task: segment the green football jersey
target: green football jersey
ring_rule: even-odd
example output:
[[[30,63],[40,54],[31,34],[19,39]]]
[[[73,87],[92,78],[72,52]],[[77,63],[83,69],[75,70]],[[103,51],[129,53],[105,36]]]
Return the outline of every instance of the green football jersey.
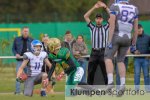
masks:
[[[60,64],[64,70],[64,72],[68,74],[69,73],[72,71],[74,71],[78,68],[77,67],[81,66],[80,65],[70,52],[68,48],[60,48],[60,49],[56,55],[51,53],[50,52],[49,57],[52,61],[56,61],[55,62]]]

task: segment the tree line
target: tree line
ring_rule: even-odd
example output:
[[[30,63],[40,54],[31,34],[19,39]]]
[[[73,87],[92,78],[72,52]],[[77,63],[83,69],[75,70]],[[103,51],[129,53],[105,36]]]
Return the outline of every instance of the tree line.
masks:
[[[98,1],[96,0],[0,0],[0,22],[3,23],[11,23],[30,22],[58,22],[75,21],[84,21],[83,14],[88,10]],[[109,0],[100,0],[103,1],[107,4]],[[104,10],[99,10],[99,12],[103,11]],[[91,17],[94,17],[94,13],[93,16]]]

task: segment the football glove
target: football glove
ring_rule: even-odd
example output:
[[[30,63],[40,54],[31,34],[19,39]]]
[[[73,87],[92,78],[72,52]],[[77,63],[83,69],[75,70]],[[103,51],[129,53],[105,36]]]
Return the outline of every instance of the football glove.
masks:
[[[136,50],[136,46],[135,45],[131,45],[130,47],[130,51],[133,55],[134,54]]]

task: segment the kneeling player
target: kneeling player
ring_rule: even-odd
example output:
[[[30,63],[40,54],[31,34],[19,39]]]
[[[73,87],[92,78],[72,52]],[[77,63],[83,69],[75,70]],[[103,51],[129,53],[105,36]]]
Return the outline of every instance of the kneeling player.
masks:
[[[31,42],[31,46],[32,52],[28,52],[24,53],[24,57],[23,55],[24,60],[22,64],[19,69],[18,73],[17,74],[17,79],[19,80],[20,75],[23,73],[23,70],[26,65],[27,65],[28,73],[27,72],[28,77],[25,81],[24,94],[26,96],[32,96],[33,94],[34,85],[39,84],[41,83],[42,85],[41,92],[41,96],[46,96],[45,88],[46,88],[49,83],[48,78],[46,73],[42,73],[41,70],[42,70],[43,62],[45,62],[49,68],[50,66],[51,68],[51,64],[48,59],[47,53],[41,50],[43,49],[42,44],[39,40],[34,40]]]

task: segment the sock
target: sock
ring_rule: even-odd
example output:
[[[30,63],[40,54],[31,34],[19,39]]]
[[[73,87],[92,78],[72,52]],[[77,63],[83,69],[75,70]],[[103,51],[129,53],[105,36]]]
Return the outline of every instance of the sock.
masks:
[[[125,77],[121,77],[120,79],[121,83],[121,87],[123,85],[125,85]]]
[[[111,84],[113,81],[113,75],[114,74],[110,73],[107,75],[108,79],[108,84]]]
[[[41,91],[45,91],[46,89],[45,88],[41,88]]]

